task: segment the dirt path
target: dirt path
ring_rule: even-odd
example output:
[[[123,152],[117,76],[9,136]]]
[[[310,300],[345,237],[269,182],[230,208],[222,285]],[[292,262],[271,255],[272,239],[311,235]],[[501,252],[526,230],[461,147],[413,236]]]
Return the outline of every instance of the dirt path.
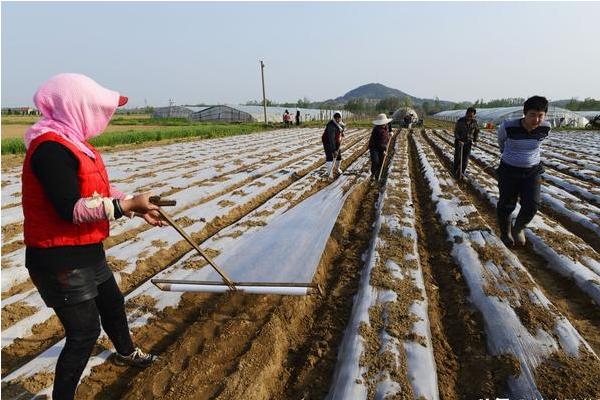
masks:
[[[451,247],[447,241],[443,226],[437,221],[435,206],[430,197],[430,191],[420,170],[414,146],[411,141],[410,162],[416,213],[419,250],[425,276],[427,292],[430,300],[429,311],[441,399],[458,399],[490,397],[505,391],[500,383],[505,374],[496,374],[497,370],[493,357],[487,354],[483,322],[481,316],[473,309],[468,300],[469,290],[462,276],[460,269],[455,263],[450,255]]]
[[[335,362],[336,349],[347,320],[361,265],[360,255],[369,242],[368,228],[373,219],[374,190],[365,184],[360,184],[347,201],[322,258],[317,275],[317,282],[323,286],[326,295],[296,298],[273,296],[220,296],[215,307],[197,312],[201,317],[183,331],[162,354],[162,359],[154,366],[138,375],[128,387],[130,377],[111,374],[112,367],[95,373],[80,386],[78,398],[112,398],[121,397],[130,399],[161,398],[168,399],[191,398],[301,398],[302,393],[311,394],[309,398],[320,398],[326,393]]]
[[[23,339],[18,339],[11,345],[2,349],[2,370],[4,375],[30,360],[53,343],[57,342],[64,334],[57,318],[53,316],[48,321],[40,323],[33,328],[33,335]],[[202,243],[250,213],[288,187],[294,182],[312,171],[316,167],[312,165],[303,170],[298,170],[296,175],[285,180],[270,189],[253,201],[236,206],[227,214],[206,225],[202,230],[191,235],[197,243]],[[120,284],[121,289],[127,294],[156,273],[166,268],[189,251],[189,245],[183,239],[169,247],[161,249],[154,255],[142,260],[137,263],[135,272],[122,277]],[[349,151],[344,162],[346,166],[353,162],[365,152],[360,141],[364,141],[364,137],[360,136],[351,142],[356,145]],[[327,182],[323,181],[321,186],[313,188],[306,196],[310,195],[324,186]],[[249,184],[255,179],[248,179],[244,183]]]

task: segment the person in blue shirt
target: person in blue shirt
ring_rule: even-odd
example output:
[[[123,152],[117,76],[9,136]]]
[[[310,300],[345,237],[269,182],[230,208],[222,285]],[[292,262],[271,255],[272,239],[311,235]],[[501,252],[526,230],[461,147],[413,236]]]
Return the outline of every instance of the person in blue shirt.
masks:
[[[541,176],[544,171],[540,161],[541,144],[550,132],[550,124],[544,121],[548,108],[548,101],[545,97],[533,96],[525,101],[522,118],[504,121],[497,130],[497,138],[501,153],[501,159],[498,174],[499,199],[497,205],[497,216],[502,241],[508,246],[520,245],[524,246],[526,242],[524,230],[527,225],[534,217],[540,207],[540,196]],[[511,225],[511,214],[516,207],[517,200],[520,200],[520,210],[512,227]]]

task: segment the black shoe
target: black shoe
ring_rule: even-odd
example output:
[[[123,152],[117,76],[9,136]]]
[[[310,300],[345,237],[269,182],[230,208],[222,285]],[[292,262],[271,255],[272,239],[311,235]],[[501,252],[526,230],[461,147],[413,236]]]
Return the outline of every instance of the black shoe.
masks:
[[[508,247],[514,247],[515,243],[513,236],[511,232],[511,228],[510,217],[506,218],[499,218],[498,221],[500,232],[501,233],[500,238],[504,244]]]
[[[145,353],[139,348],[136,347],[134,351],[129,355],[126,356],[122,355],[117,352],[114,356],[114,363],[118,365],[128,365],[143,368],[150,366],[150,365],[159,358],[156,355]]]
[[[515,243],[510,233],[506,233],[508,234],[501,234],[500,238],[504,244],[508,247],[514,247]]]

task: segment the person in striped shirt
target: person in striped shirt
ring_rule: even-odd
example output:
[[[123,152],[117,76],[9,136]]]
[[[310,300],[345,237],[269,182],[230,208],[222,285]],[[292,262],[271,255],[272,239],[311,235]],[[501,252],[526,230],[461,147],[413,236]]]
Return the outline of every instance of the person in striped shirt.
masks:
[[[497,205],[497,217],[502,241],[508,246],[520,245],[524,246],[526,242],[524,230],[527,225],[534,217],[540,207],[540,196],[541,176],[544,171],[540,161],[541,143],[550,134],[550,124],[544,121],[548,108],[548,101],[545,97],[533,96],[525,101],[522,118],[504,121],[497,130],[497,138],[501,153],[500,165],[497,171],[498,175],[499,199]],[[520,200],[520,211],[511,227],[511,215],[516,207],[517,200]]]

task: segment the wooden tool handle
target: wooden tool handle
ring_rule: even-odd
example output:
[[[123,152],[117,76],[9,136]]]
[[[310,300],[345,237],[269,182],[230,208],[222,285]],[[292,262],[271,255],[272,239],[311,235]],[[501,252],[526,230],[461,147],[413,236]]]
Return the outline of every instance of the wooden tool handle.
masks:
[[[176,204],[176,200],[163,199],[162,200],[160,196],[150,196],[149,201],[153,204],[160,206],[175,206]]]

